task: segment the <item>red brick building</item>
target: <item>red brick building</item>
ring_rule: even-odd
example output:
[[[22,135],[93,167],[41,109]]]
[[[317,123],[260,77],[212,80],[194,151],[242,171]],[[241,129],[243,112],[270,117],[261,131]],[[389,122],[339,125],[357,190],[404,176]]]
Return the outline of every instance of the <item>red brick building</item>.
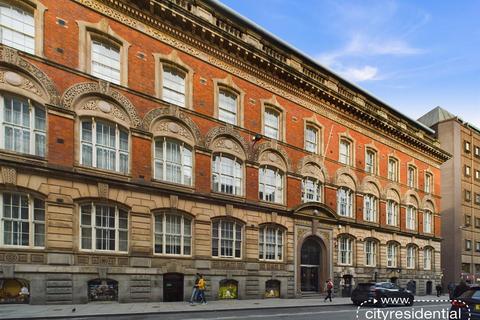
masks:
[[[332,277],[338,292],[347,295],[356,282],[369,280],[416,281],[417,293],[425,293],[441,279],[440,252],[440,165],[450,156],[440,149],[432,131],[339,77],[237,14],[213,1],[1,0],[0,103],[0,192],[0,256],[1,302],[27,301],[17,293],[24,287],[29,289],[31,303],[107,301],[170,301],[187,299],[196,271],[205,274],[209,283],[208,297],[214,298],[290,297],[323,291],[325,280]]]

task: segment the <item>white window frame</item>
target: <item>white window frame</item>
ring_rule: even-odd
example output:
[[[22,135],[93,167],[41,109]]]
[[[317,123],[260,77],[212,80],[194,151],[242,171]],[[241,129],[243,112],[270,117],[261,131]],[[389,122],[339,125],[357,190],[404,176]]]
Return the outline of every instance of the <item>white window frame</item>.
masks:
[[[305,127],[305,150],[306,150],[313,153],[319,153],[319,129],[313,125],[307,124]]]
[[[388,160],[388,179],[395,182],[398,182],[398,173],[399,163],[397,159],[390,157]]]
[[[129,241],[129,229],[130,225],[129,218],[129,214],[128,210],[121,209],[116,205],[110,205],[105,203],[92,202],[86,203],[79,204],[80,219],[79,228],[80,229],[79,236],[80,240],[79,247],[81,251],[96,252],[128,253],[129,249],[130,242]],[[96,244],[97,237],[96,233],[97,229],[104,229],[115,230],[115,249],[112,250],[108,249],[97,249]],[[97,206],[101,206],[108,209],[113,208],[115,209],[115,216],[114,227],[104,227],[96,225]],[[82,237],[83,239],[82,230],[85,229],[91,229],[90,241],[91,239],[91,248],[83,248]],[[90,205],[90,225],[83,223],[83,207]],[[120,250],[120,232],[126,233],[126,250]],[[120,228],[119,222],[120,220],[120,210],[126,214],[126,221],[127,225],[126,228]]]
[[[425,193],[431,193],[432,191],[433,179],[433,175],[430,173],[426,173],[425,176]]]
[[[342,187],[337,190],[337,212],[340,216],[353,218],[354,216],[354,194],[353,190],[350,189],[345,187]]]
[[[364,197],[364,209],[363,207],[364,215],[364,221],[372,222],[376,222],[377,220],[377,213],[378,201],[377,197],[371,194],[365,194]]]
[[[236,157],[228,154],[221,153],[217,153],[213,155],[212,164],[212,190],[216,192],[238,196],[242,196],[243,194],[244,173],[242,161]],[[233,175],[222,171],[222,164],[225,160],[223,159],[229,159],[233,164]],[[221,182],[224,181],[224,178],[230,179],[233,181],[233,185],[228,185]],[[226,185],[227,187],[231,187],[233,192],[222,191],[222,185]]]
[[[161,99],[169,103],[185,108],[187,101],[186,90],[187,86],[186,82],[187,80],[187,72],[181,68],[178,67],[172,64],[169,64],[164,62],[161,69],[162,75],[162,95]],[[179,83],[182,81],[174,81],[174,79],[167,79],[167,74],[172,75],[172,77],[176,76],[183,79],[183,83]],[[173,96],[179,98],[183,98],[183,100],[174,98]],[[167,94],[168,91],[171,95]],[[174,87],[178,86],[179,88]]]
[[[1,126],[0,130],[0,148],[7,151],[30,155],[42,157],[42,158],[46,157],[47,149],[47,110],[43,107],[33,102],[29,99],[15,94],[3,93],[0,96],[0,122]],[[6,117],[6,108],[5,104],[7,96],[13,104],[14,99],[22,103],[22,109],[28,104],[28,115],[29,113],[28,125],[22,124],[17,124],[12,121],[7,122]],[[29,137],[28,152],[24,152],[25,148],[22,137],[19,142],[16,141],[14,132],[21,131],[22,135],[27,132]],[[8,127],[12,132],[12,141],[14,145],[19,144],[21,145],[17,151],[15,147],[7,149],[6,143],[7,141],[5,133]],[[40,126],[41,128],[37,128],[37,118],[42,121]],[[14,115],[13,106],[10,117],[13,120]],[[23,123],[23,112],[22,111],[19,116]],[[43,140],[43,147],[40,141],[37,145],[37,139]],[[37,116],[43,113],[43,119]]]
[[[264,122],[263,127],[264,125],[264,135],[267,137],[278,140],[281,140],[281,136],[282,134],[281,130],[282,126],[282,116],[281,111],[271,107],[265,107],[264,110],[263,120]],[[276,118],[277,122],[276,125],[270,121],[271,119],[269,118]]]
[[[225,219],[218,219],[213,221],[212,222],[212,249],[211,253],[213,258],[217,258],[242,259],[243,251],[244,225],[236,221]],[[222,234],[225,224],[232,224],[232,236],[227,239],[224,239]],[[228,255],[222,254],[222,250],[224,247],[224,241],[232,242],[232,255]],[[217,255],[213,255],[213,250],[214,242],[218,243],[217,244]],[[218,224],[217,238],[214,235],[215,224]],[[241,228],[240,229],[240,240],[237,239],[237,227]],[[236,254],[237,248],[237,243],[239,243],[239,255]]]
[[[111,41],[107,41],[103,39],[99,39],[97,36],[91,39],[90,68],[91,74],[96,77],[110,82],[116,84],[121,84],[122,78],[122,50],[121,45],[115,44]],[[99,68],[106,69],[110,71],[110,75],[99,71]],[[118,78],[113,76],[112,72],[118,73]],[[102,62],[101,60],[93,58],[96,56],[103,58]],[[118,56],[118,60],[114,59],[114,54]],[[108,51],[106,52],[100,52],[97,50],[101,47],[100,51]],[[116,65],[112,65],[111,61],[112,62]]]
[[[266,165],[262,165],[259,170],[259,200],[273,203],[284,204],[284,177],[285,175],[283,171],[278,168]],[[265,172],[269,170],[274,171],[276,184],[275,185],[267,184],[265,180]],[[265,191],[266,187],[269,187],[275,189],[274,193],[274,197],[273,201],[268,199]],[[278,183],[280,180],[280,184]]]
[[[411,188],[416,188],[416,168],[410,165],[409,165],[407,169],[407,186]]]
[[[340,237],[338,240],[338,250],[339,258],[338,260],[340,265],[352,265],[353,261],[353,241],[351,238],[347,237]]]
[[[374,150],[370,149],[367,148],[365,155],[365,170],[367,173],[376,174],[376,165],[377,159],[376,161],[377,155],[377,154]]]
[[[398,245],[393,243],[391,243],[387,245],[387,267],[389,268],[393,268],[397,267],[398,259]]]
[[[396,201],[392,200],[387,200],[387,207],[386,220],[386,224],[392,226],[398,226],[399,206],[399,205]]]
[[[131,139],[129,130],[119,126],[117,123],[93,117],[90,118],[86,117],[80,120],[80,164],[85,166],[92,167],[97,169],[117,172],[121,174],[128,174],[130,170],[130,149]],[[96,128],[98,122],[108,126],[115,126],[115,147],[101,145],[97,144],[97,137]],[[97,148],[109,150],[115,152],[115,166],[114,170],[106,168],[101,168],[97,166],[98,159],[97,158]],[[91,148],[92,164],[90,165],[84,163],[83,154],[83,147],[85,146]],[[91,124],[91,141],[84,140],[84,132],[83,123],[90,122]],[[127,134],[128,141],[127,142],[128,145],[126,150],[120,148],[121,143],[120,134],[122,131]],[[121,156],[126,156],[126,171],[120,171]]]
[[[416,207],[412,205],[408,205],[406,211],[406,228],[410,230],[415,230],[417,227],[417,209]]]
[[[0,193],[0,247],[11,248],[25,248],[23,249],[32,248],[45,248],[46,238],[46,208],[44,200],[25,193],[11,192],[6,190],[1,192]],[[28,223],[29,234],[28,245],[14,244],[5,244],[5,225],[6,221],[12,221],[12,223]],[[28,219],[21,219],[21,211],[18,219],[5,217],[5,202],[4,198],[7,194],[10,196],[26,197],[28,202]],[[43,226],[43,234],[39,234],[39,237],[43,237],[43,245],[36,245],[37,235],[35,232],[35,225]],[[43,211],[43,220],[35,219],[36,210]],[[42,208],[35,207],[35,199],[44,204]],[[12,234],[14,233],[12,225]],[[21,231],[21,226],[18,227]],[[21,208],[19,208],[20,212]]]
[[[365,253],[365,266],[370,267],[376,267],[377,263],[377,242],[373,240],[366,240],[365,243],[364,247]]]
[[[427,248],[425,249],[424,250],[424,270],[432,270],[432,263],[433,251],[431,248]]]
[[[272,225],[264,225],[259,228],[259,261],[275,261],[279,262],[283,261],[284,255],[284,230],[278,226]],[[268,247],[273,248],[274,256],[276,258],[267,258]],[[274,232],[273,241],[269,241],[271,237],[269,238],[268,232]]]
[[[192,186],[193,182],[193,151],[191,147],[183,141],[172,138],[166,137],[158,137],[154,139],[154,166],[153,164],[154,172],[154,179],[171,183],[174,183],[188,186]],[[167,149],[167,143],[177,144],[180,149],[180,163],[173,162],[168,160]],[[180,166],[180,182],[174,181],[168,178],[169,177],[167,167],[170,166]],[[162,153],[161,159],[157,153],[157,143],[161,143]],[[157,164],[162,164],[162,169],[161,176],[157,168]],[[188,153],[190,153],[190,163],[187,162],[188,157]]]
[[[222,87],[218,91],[218,119],[224,122],[234,125],[238,125],[239,114],[239,109],[238,105],[239,105],[240,98],[238,94],[232,91]],[[229,99],[233,100],[234,104],[233,110],[225,103],[225,99]],[[233,116],[233,120],[228,118]]]
[[[416,267],[416,249],[414,246],[410,245],[411,246],[407,246],[406,253],[406,268],[409,269],[415,269]]]
[[[339,151],[339,162],[346,165],[351,165],[352,161],[352,142],[346,139],[342,138],[341,140],[340,138]]]
[[[154,246],[153,251],[155,255],[170,256],[192,256],[193,246],[193,219],[184,215],[167,212],[163,212],[159,213],[154,213],[154,237],[153,242]],[[180,248],[180,253],[167,253],[167,246],[168,248],[167,239],[169,236],[174,237],[180,237],[180,242],[179,244]],[[180,234],[174,233],[172,231],[168,232],[167,227],[167,216],[178,218],[180,218]],[[157,242],[157,236],[162,238],[161,244],[162,248],[162,252],[156,252]],[[157,219],[162,219],[161,225],[162,229],[161,231],[157,229]],[[185,222],[188,221],[190,225],[190,229],[189,234],[185,233],[186,229]],[[186,246],[190,248],[190,253],[186,254],[185,250]],[[189,243],[189,245],[185,244]]]
[[[322,202],[323,186],[321,182],[317,179],[313,177],[305,177],[302,181],[302,201],[303,203],[312,202]],[[306,185],[308,182],[312,183],[314,187],[312,193],[308,187],[307,189]],[[311,197],[314,200],[310,200]]]
[[[34,55],[36,51],[36,29],[35,12],[33,11],[26,10],[18,6],[11,5],[2,1],[0,4],[0,43],[7,45],[15,49],[23,51]],[[17,27],[10,25],[6,25],[2,20],[3,17],[8,10],[15,11],[15,16],[8,15],[10,19],[14,19],[22,24],[23,30]],[[7,30],[13,35],[13,41],[8,39],[6,44],[3,36]],[[31,48],[26,45],[25,40],[30,39],[33,45]],[[23,44],[19,43],[19,37],[23,37]],[[25,31],[27,27],[32,32]]]
[[[424,233],[433,233],[433,213],[429,210],[425,210],[423,214],[424,218],[423,225],[423,229]]]

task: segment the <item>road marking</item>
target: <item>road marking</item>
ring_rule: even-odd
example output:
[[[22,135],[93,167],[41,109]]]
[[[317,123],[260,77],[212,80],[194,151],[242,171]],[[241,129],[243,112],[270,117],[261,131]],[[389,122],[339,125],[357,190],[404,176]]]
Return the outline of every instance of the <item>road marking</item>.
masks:
[[[218,320],[240,319],[255,318],[263,318],[280,317],[291,316],[312,315],[330,313],[341,313],[350,312],[354,311],[354,309],[351,309],[347,310],[325,311],[310,312],[290,313],[282,313],[262,314],[254,315],[230,316],[211,318],[210,317],[206,318],[191,318],[181,319],[184,320],[197,320],[201,319]],[[229,311],[227,310],[222,310],[225,311]],[[241,310],[236,310],[239,311]]]

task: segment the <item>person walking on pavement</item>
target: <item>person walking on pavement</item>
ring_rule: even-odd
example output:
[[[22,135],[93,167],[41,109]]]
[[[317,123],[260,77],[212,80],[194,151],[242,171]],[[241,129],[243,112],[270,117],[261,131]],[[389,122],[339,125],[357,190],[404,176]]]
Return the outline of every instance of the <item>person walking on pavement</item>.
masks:
[[[332,303],[332,297],[333,283],[331,279],[328,279],[328,281],[326,281],[327,296],[325,297],[324,302],[326,302],[328,298]]]
[[[436,285],[437,298],[438,297],[440,297],[442,292],[442,287],[440,283]]]
[[[194,283],[194,285],[192,289],[192,293],[190,299],[190,304],[192,304],[198,300],[199,291],[198,286],[199,281],[200,277],[200,274],[198,273],[196,273]]]
[[[200,275],[200,278],[198,284],[199,295],[200,303],[205,304],[207,304],[207,302],[205,298],[206,282],[203,275]]]
[[[462,279],[459,285],[455,287],[453,294],[453,299],[455,299],[462,295],[463,293],[469,289],[469,287],[463,279]]]
[[[448,288],[449,296],[450,301],[453,297],[453,294],[455,287],[454,283],[452,282],[450,282],[447,287]]]

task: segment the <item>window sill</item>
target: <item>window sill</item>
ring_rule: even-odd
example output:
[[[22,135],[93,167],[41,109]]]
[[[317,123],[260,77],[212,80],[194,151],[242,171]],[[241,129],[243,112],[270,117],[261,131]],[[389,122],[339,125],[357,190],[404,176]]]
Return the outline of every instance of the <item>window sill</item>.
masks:
[[[282,203],[279,203],[271,202],[263,200],[259,200],[259,203],[265,206],[271,206],[269,207],[275,208],[275,207],[279,209],[285,209],[286,205]]]
[[[156,179],[152,179],[151,182],[156,186],[167,188],[183,192],[194,192],[195,190],[194,186],[181,184],[178,184],[166,181]]]
[[[283,264],[286,262],[282,260],[273,260],[259,259],[258,261],[261,263],[268,263],[279,264]]]
[[[3,149],[1,149],[0,152],[0,159],[10,160],[22,162],[30,162],[34,164],[41,165],[45,165],[47,162],[47,158],[34,155],[15,152]]]
[[[94,250],[80,249],[79,248],[78,253],[85,254],[95,254],[102,255],[121,256],[129,256],[129,252],[127,251],[119,251],[101,250]]]
[[[42,251],[46,250],[46,247],[42,247],[26,246],[5,245],[4,245],[0,245],[0,249],[3,250],[10,250],[14,251],[23,250],[28,251],[26,250],[38,251]]]
[[[153,257],[156,258],[167,258],[172,259],[170,258],[181,259],[192,259],[193,257],[192,255],[188,255],[174,254],[169,254],[157,253],[153,253]]]
[[[130,174],[123,174],[118,172],[101,169],[80,165],[78,165],[74,167],[74,171],[78,173],[81,173],[90,175],[94,175],[98,177],[99,173],[107,177],[117,179],[125,180],[126,178],[128,179],[132,178]]]
[[[234,200],[235,201],[243,201],[245,200],[245,196],[234,195],[232,194],[224,193],[213,191],[211,191],[211,195],[217,198]]]
[[[211,256],[212,260],[217,261],[230,261],[243,262],[243,258],[227,257],[217,257]]]

